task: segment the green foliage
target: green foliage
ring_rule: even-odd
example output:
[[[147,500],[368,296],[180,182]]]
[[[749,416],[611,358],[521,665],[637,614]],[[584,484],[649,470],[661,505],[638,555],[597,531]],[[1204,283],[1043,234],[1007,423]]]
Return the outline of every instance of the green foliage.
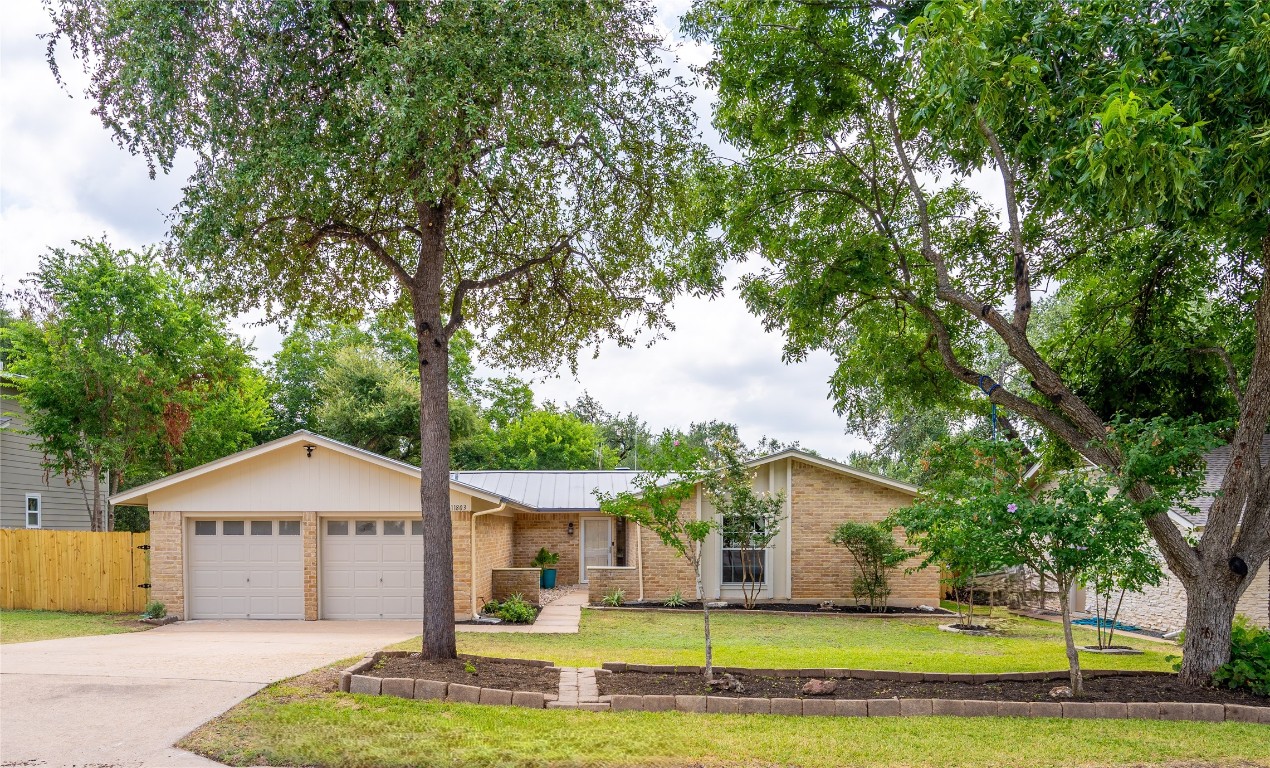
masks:
[[[663,602],[663,606],[670,608],[681,608],[687,604],[681,590],[677,589]]]
[[[543,568],[555,566],[558,562],[560,557],[559,553],[551,552],[544,547],[540,549],[531,562],[531,567],[536,567]]]
[[[142,618],[151,619],[163,619],[167,614],[165,604],[159,601],[148,601],[142,614]]]
[[[1238,615],[1232,627],[1231,660],[1214,671],[1213,682],[1216,686],[1234,689],[1244,689],[1261,696],[1270,696],[1270,630],[1257,626],[1244,616]]]
[[[847,549],[855,562],[857,571],[852,583],[853,597],[858,600],[867,598],[871,612],[885,607],[890,593],[889,573],[909,556],[908,552],[898,544],[888,522],[866,523],[847,521],[837,527],[831,537],[831,542]]]
[[[76,241],[74,250],[54,249],[44,256],[21,298],[23,318],[12,321],[2,332],[8,345],[7,370],[18,376],[19,396],[48,471],[84,482],[92,494],[88,510],[93,530],[110,529],[103,498],[110,492],[200,464],[253,445],[270,428],[266,382],[253,365],[248,347],[228,333],[223,316],[206,305],[185,283],[162,270],[153,251],[114,250],[106,241]],[[109,471],[109,490],[98,486],[100,477]]]
[[[528,602],[521,593],[515,593],[500,603],[496,612],[497,616],[505,622],[516,624],[532,624],[537,615],[537,608]]]
[[[332,438],[393,458],[412,463],[419,462],[419,414],[420,390],[417,377],[405,366],[386,357],[371,347],[349,346],[336,350],[317,384],[319,405],[314,415],[317,431]]]
[[[614,588],[605,593],[601,599],[601,604],[608,607],[619,607],[625,603],[625,593],[623,589],[619,588]]]
[[[502,469],[587,469],[595,466],[598,441],[594,428],[581,422],[572,415],[546,410],[535,410],[493,433],[492,446],[498,467]]]
[[[464,662],[464,669],[465,673],[472,675],[477,675],[477,666],[471,661],[469,660]]]
[[[500,605],[499,601],[495,600],[490,600],[483,605],[481,609],[481,613],[489,615],[496,615]]]

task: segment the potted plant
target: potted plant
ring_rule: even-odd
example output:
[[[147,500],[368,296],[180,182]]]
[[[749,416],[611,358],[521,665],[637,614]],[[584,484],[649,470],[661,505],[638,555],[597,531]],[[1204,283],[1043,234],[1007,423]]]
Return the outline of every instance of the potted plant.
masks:
[[[555,587],[556,581],[556,570],[554,566],[558,563],[559,557],[559,553],[555,553],[548,551],[545,547],[540,549],[532,561],[531,566],[541,568],[540,587],[544,589],[551,589]]]

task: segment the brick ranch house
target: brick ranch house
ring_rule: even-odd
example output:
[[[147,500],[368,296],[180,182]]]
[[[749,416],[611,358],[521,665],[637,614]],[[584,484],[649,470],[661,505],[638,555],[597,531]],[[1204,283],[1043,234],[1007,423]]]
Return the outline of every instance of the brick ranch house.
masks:
[[[366,619],[421,618],[422,543],[417,468],[305,431],[300,432],[116,495],[112,504],[148,506],[151,523],[151,597],[182,618]],[[539,571],[528,566],[541,546],[559,553],[558,584],[586,583],[593,598],[612,588],[623,588],[628,600],[658,600],[678,590],[690,599],[697,594],[691,568],[648,531],[601,513],[594,493],[627,491],[637,472],[622,471],[456,472],[451,474],[456,620],[470,620],[487,599],[519,592],[536,597]],[[912,501],[918,489],[792,449],[754,460],[758,487],[785,492],[787,521],[766,554],[763,600],[849,602],[853,574],[848,553],[828,542],[832,531],[842,520],[875,520]],[[706,544],[704,591],[709,599],[740,598],[740,585],[734,582],[736,556],[716,532]],[[938,604],[940,586],[934,569],[906,575],[902,568],[894,571],[892,605]],[[686,516],[715,516],[700,488],[683,509]]]

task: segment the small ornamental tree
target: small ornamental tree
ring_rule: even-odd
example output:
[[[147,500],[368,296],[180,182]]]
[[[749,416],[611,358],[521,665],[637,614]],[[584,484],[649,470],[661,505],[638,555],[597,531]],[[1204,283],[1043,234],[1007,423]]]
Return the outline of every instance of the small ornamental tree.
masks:
[[[741,561],[741,581],[744,604],[747,609],[753,608],[758,595],[767,579],[766,549],[779,533],[784,516],[784,492],[758,491],[755,487],[755,470],[746,465],[742,457],[739,441],[721,440],[715,444],[717,459],[703,480],[706,495],[721,517],[721,532],[726,548],[737,548]]]
[[[634,490],[617,494],[597,493],[602,511],[615,517],[630,521],[653,532],[663,544],[688,561],[694,571],[698,596],[702,598],[705,655],[704,676],[707,684],[713,682],[712,642],[708,601],[704,599],[702,572],[703,544],[717,524],[713,521],[701,520],[685,515],[684,504],[695,496],[700,452],[676,442],[665,456],[667,468],[639,473],[633,484]]]
[[[1098,648],[1111,648],[1123,597],[1126,592],[1138,592],[1146,587],[1160,585],[1163,575],[1158,557],[1146,541],[1148,533],[1140,518],[1126,515],[1107,522],[1117,525],[1125,525],[1134,529],[1111,536],[1108,542],[1109,553],[1085,573],[1084,583],[1093,589]]]
[[[853,581],[853,595],[856,599],[867,598],[871,612],[876,611],[879,604],[885,610],[890,592],[889,573],[911,555],[896,542],[889,522],[864,523],[849,521],[841,524],[830,538],[832,542],[847,549],[854,559],[858,571]]]

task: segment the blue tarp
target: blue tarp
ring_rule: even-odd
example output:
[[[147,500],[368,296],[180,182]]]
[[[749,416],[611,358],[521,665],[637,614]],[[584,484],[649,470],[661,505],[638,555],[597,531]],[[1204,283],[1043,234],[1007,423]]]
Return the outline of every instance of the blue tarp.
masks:
[[[1117,631],[1140,632],[1142,629],[1134,625],[1126,624],[1116,621],[1114,628]],[[1096,618],[1084,618],[1071,621],[1073,625],[1090,626],[1097,626],[1098,622]]]

